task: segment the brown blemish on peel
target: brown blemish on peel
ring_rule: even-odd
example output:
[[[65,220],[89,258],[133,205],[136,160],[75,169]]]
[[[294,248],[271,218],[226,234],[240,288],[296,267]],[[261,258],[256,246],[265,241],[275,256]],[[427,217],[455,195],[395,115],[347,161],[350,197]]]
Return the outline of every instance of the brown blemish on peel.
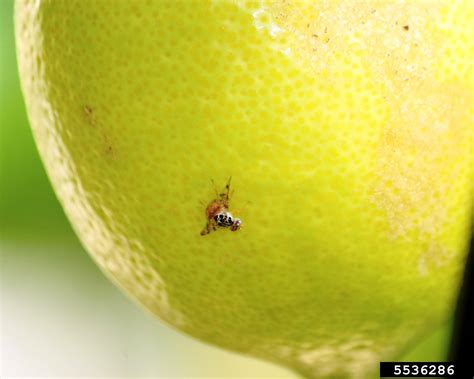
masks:
[[[83,107],[83,109],[87,116],[88,115],[92,115],[93,112],[91,107],[87,105]]]
[[[100,131],[103,147],[103,152],[105,156],[111,159],[116,159],[116,154],[110,136],[103,130]],[[82,109],[86,119],[87,123],[91,126],[95,128],[98,124],[97,122],[96,115],[93,108],[89,105],[85,105]],[[102,129],[104,128],[99,128]]]
[[[83,108],[83,111],[85,115],[86,119],[89,124],[90,125],[94,127],[96,126],[96,121],[95,117],[94,112],[91,106],[87,105],[86,104]]]
[[[112,146],[110,145],[109,144],[106,148],[106,155],[114,157],[114,151]]]
[[[115,148],[114,150],[113,144],[110,138],[107,134],[104,134],[103,138],[105,147],[104,148],[104,155],[109,158],[111,159],[115,159],[116,157]]]

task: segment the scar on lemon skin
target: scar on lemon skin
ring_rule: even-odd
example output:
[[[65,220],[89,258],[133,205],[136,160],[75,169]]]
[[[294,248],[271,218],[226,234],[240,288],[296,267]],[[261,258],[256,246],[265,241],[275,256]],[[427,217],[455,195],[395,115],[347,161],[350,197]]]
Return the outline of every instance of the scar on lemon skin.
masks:
[[[216,188],[216,197],[210,202],[206,208],[205,213],[207,220],[207,224],[200,234],[202,235],[206,235],[213,231],[217,230],[217,228],[228,228],[232,231],[238,231],[242,225],[242,221],[238,218],[234,217],[229,210],[229,206],[231,195],[230,188],[231,178],[230,176],[223,192],[219,193]]]
[[[105,151],[107,155],[111,155],[112,156],[114,155],[114,151],[112,146],[110,145],[107,146]]]
[[[96,121],[95,117],[94,112],[91,106],[87,105],[86,104],[83,108],[83,111],[85,115],[87,121],[91,126],[95,127],[96,125]]]
[[[116,153],[112,142],[110,137],[104,132],[103,137],[105,147],[104,148],[104,152],[105,156],[111,159],[115,159],[116,157]]]
[[[115,159],[115,151],[113,147],[113,145],[109,136],[104,132],[102,132],[103,136],[102,136],[104,143],[105,146],[103,150],[104,151],[104,155],[113,159]],[[84,105],[82,109],[85,116],[88,124],[95,128],[97,125],[97,121],[93,108],[89,105]]]

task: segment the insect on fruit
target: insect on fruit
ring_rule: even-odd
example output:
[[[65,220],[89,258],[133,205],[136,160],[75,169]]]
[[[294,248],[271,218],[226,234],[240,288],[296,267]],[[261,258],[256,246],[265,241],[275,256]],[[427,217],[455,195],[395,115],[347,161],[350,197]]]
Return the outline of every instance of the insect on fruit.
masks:
[[[216,197],[207,207],[205,212],[207,220],[207,226],[201,231],[201,235],[209,234],[211,231],[215,231],[219,227],[224,228],[228,228],[232,231],[238,231],[242,225],[242,221],[238,218],[234,217],[229,210],[230,192],[231,177],[230,177],[223,192],[219,194],[216,189]]]

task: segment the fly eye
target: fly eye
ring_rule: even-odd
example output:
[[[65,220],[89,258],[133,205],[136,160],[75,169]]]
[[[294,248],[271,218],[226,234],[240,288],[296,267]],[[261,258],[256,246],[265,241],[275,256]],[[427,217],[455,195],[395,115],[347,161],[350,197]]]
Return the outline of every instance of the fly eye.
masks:
[[[218,215],[215,215],[214,218],[215,221],[218,221],[218,217],[219,219]]]
[[[231,231],[236,231],[240,229],[238,228],[240,228],[242,224],[241,220],[237,218],[233,223],[231,227]]]

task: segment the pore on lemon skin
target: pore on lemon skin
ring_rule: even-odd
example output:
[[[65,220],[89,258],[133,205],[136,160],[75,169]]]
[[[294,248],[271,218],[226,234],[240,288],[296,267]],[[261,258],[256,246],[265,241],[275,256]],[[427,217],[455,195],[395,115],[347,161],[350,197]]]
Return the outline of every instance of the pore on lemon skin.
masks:
[[[473,140],[472,101],[473,6],[470,1],[420,2],[272,2],[208,1],[182,2],[148,1],[19,1],[15,11],[18,58],[23,90],[35,138],[53,186],[82,243],[108,277],[143,306],[173,326],[204,341],[286,365],[309,377],[366,378],[375,374],[380,360],[391,360],[451,315],[465,256],[472,195]],[[199,235],[208,221],[205,209],[216,196],[212,180],[220,191],[231,175],[233,189],[231,208],[246,224],[235,234],[221,227],[205,236]]]

